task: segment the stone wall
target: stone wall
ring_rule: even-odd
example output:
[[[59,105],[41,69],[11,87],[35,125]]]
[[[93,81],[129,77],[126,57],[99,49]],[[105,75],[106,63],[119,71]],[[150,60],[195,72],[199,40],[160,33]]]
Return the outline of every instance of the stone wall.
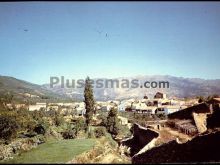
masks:
[[[157,138],[159,135],[160,134],[150,129],[148,129],[137,124],[134,124],[133,130],[133,134],[132,138],[130,138],[121,142],[122,145],[126,145],[126,146],[130,147],[130,156],[132,156],[139,152],[139,151],[155,138]]]
[[[187,108],[173,113],[168,115],[168,119],[193,119],[192,113],[194,112],[197,113],[210,113],[211,111],[208,104],[204,103],[203,103],[193,106]]]
[[[0,147],[0,160],[4,160],[11,159],[16,155],[20,153],[22,151],[27,151],[33,149],[31,148],[36,148],[39,144],[44,143],[44,139],[41,135],[30,138],[19,138],[13,141],[9,144],[8,145],[4,144],[1,144]]]
[[[136,164],[151,163],[175,163],[206,162],[220,162],[220,132],[217,132],[213,133],[201,136],[198,136],[193,139],[192,140],[182,144],[178,144],[175,140],[160,146],[156,147],[153,148],[144,153],[136,155],[132,158],[132,163]]]
[[[200,113],[194,113],[193,111],[193,116],[195,124],[199,133],[203,133],[207,131],[207,114],[206,113],[202,113],[198,114]]]

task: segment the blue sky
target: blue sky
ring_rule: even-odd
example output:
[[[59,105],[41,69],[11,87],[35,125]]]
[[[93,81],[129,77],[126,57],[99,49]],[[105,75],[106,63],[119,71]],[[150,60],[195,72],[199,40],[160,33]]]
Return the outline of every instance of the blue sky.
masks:
[[[16,2],[8,3],[0,2],[0,75],[12,76],[21,79],[40,84],[49,83],[50,76],[64,76],[70,79],[84,78],[88,75],[93,78],[99,78],[101,77],[110,78],[141,75],[154,75],[154,74],[213,79],[220,78],[219,68],[220,56],[220,2]]]

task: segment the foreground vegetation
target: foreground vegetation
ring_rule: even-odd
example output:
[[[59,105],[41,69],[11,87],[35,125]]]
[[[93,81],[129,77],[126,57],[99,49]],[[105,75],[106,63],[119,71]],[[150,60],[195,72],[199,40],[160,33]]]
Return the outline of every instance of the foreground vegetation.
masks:
[[[41,145],[36,148],[31,150],[32,151],[25,152],[18,156],[13,159],[6,162],[4,163],[65,163],[70,160],[77,155],[78,155],[92,148],[95,144],[95,140],[93,139],[69,139],[71,140],[50,141]]]

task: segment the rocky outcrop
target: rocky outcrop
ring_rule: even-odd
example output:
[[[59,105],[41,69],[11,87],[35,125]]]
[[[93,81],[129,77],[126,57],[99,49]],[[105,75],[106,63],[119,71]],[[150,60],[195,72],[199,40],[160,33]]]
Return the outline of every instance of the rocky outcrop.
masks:
[[[206,113],[202,113],[198,114],[200,113],[194,113],[193,111],[193,115],[192,113],[194,121],[196,126],[199,133],[203,133],[207,131],[207,115]]]
[[[150,142],[154,139],[158,137],[159,135],[160,134],[152,130],[141,126],[137,124],[134,124],[133,131],[133,136],[130,138],[122,141],[121,144],[126,146],[130,147],[130,156],[134,156],[136,154]]]
[[[44,139],[43,137],[39,135],[32,138],[20,138],[13,141],[9,144],[8,145],[4,144],[1,144],[0,147],[0,160],[4,160],[11,159],[14,158],[12,157],[18,154],[22,151],[27,151],[33,149],[31,148],[36,148],[39,144],[44,143]]]
[[[183,163],[196,162],[219,162],[220,160],[220,140],[219,142],[220,136],[220,132],[217,132],[213,133],[201,136],[198,136],[193,139],[192,140],[182,144],[178,144],[175,140],[160,146],[156,147],[153,148],[144,153],[136,155],[132,158],[132,163],[136,164],[151,163],[178,163],[185,162]]]

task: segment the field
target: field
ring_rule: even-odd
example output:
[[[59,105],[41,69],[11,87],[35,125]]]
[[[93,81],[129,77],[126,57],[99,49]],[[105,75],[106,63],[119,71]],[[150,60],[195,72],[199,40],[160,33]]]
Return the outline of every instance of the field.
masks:
[[[16,156],[15,158],[11,160],[6,162],[7,163],[56,163],[65,163],[73,159],[74,157],[75,156],[80,154],[92,148],[95,144],[95,140],[93,139],[76,139],[72,140],[51,141],[40,145],[38,147],[27,152],[22,153],[20,156]]]

